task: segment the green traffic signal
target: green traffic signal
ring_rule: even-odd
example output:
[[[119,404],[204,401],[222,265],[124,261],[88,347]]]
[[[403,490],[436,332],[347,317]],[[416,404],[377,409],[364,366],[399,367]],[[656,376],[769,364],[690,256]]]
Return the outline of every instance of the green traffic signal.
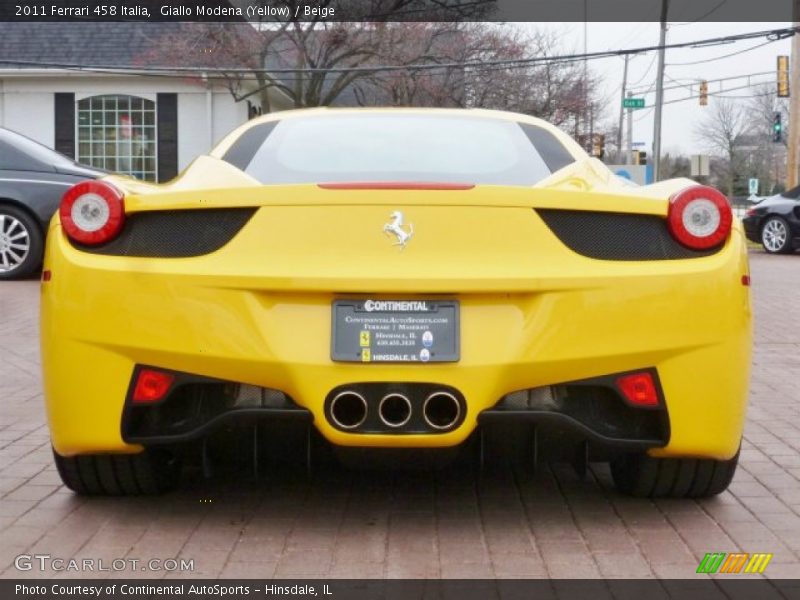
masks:
[[[782,141],[782,117],[780,112],[774,113],[773,128],[773,142],[778,143]]]

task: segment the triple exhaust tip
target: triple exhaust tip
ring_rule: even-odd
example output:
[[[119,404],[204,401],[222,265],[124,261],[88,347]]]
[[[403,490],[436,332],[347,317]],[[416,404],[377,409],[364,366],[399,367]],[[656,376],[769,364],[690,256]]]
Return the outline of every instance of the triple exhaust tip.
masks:
[[[423,416],[426,423],[431,427],[438,430],[450,429],[459,419],[461,414],[461,407],[457,399],[453,394],[443,391],[433,393],[427,397],[423,405]]]
[[[412,412],[412,406],[410,400],[405,395],[397,393],[390,393],[383,397],[380,402],[378,408],[379,417],[382,423],[387,426],[393,428],[398,428],[406,425],[411,418]]]
[[[422,418],[429,427],[440,431],[449,429],[457,423],[461,416],[461,405],[454,395],[445,391],[438,391],[430,394],[424,401],[422,407]],[[368,404],[363,395],[352,390],[346,390],[337,394],[331,401],[330,410],[331,418],[335,425],[344,430],[354,430],[366,421],[368,413]],[[378,405],[378,416],[382,424],[393,429],[399,429],[408,424],[413,414],[412,401],[404,394],[393,392],[382,397]]]
[[[357,428],[366,420],[367,414],[367,400],[360,394],[353,391],[342,391],[332,399],[330,409],[332,419],[335,424],[342,429],[348,430]]]

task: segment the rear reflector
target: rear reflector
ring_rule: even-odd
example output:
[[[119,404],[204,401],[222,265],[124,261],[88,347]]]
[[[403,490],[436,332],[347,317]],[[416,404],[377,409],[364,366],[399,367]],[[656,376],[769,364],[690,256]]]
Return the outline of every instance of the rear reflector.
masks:
[[[318,184],[319,188],[331,190],[467,190],[475,188],[475,184],[446,183],[426,182],[348,182],[344,183],[328,183]]]
[[[151,403],[159,401],[165,397],[169,391],[175,378],[172,374],[162,372],[149,369],[143,369],[139,371],[134,390],[132,399],[134,403]]]
[[[621,376],[616,381],[617,385],[627,401],[631,404],[637,406],[658,406],[659,402],[658,393],[652,375],[648,372],[642,372]]]

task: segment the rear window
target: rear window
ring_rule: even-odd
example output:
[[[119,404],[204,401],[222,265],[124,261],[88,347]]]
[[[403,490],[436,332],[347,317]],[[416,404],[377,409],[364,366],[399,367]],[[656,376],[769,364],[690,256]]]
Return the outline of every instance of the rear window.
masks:
[[[341,114],[288,119],[259,125],[247,131],[232,145],[223,158],[265,184],[372,182],[436,182],[530,186],[575,160],[551,132],[539,127],[488,118],[435,115]]]

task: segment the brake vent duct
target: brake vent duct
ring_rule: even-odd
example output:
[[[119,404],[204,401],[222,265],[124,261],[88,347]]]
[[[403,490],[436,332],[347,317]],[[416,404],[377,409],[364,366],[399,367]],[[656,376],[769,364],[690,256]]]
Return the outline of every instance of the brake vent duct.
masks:
[[[516,391],[506,395],[491,409],[483,411],[479,417],[479,422],[529,422],[538,426],[568,430],[588,439],[610,445],[639,445],[645,447],[661,446],[669,440],[669,426],[668,415],[663,403],[653,407],[638,407],[627,402],[616,387],[613,376]]]
[[[594,259],[628,261],[671,260],[695,258],[708,256],[717,252],[719,248],[704,250],[694,250],[684,247],[671,236],[664,218],[654,215],[554,209],[535,209],[537,213],[562,243],[578,254]]]
[[[220,249],[230,241],[244,226],[255,212],[255,208],[239,208],[174,210],[138,212],[127,216],[125,225],[119,236],[107,243],[99,246],[86,246],[72,242],[75,247],[85,252],[104,255],[157,258],[181,258],[205,255]]]

